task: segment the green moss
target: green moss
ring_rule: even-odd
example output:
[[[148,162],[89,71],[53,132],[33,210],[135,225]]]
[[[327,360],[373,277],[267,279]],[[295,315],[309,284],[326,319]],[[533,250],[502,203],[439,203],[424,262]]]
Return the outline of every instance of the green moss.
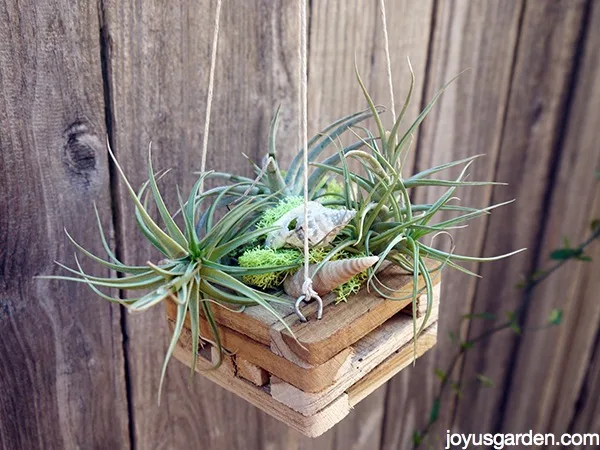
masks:
[[[357,293],[360,289],[363,283],[367,280],[368,276],[368,269],[355,276],[345,283],[336,288],[334,291],[336,294],[336,303],[343,301],[347,301],[348,297]]]
[[[302,266],[304,258],[301,251],[296,249],[276,249],[266,248],[258,246],[247,250],[238,258],[238,263],[240,267],[254,268],[259,267],[296,265]],[[249,275],[245,275],[241,278],[246,284],[254,286],[264,290],[281,286],[286,276],[296,270],[283,270],[263,274]],[[336,303],[343,301],[347,301],[350,296],[358,292],[363,284],[368,279],[368,271],[366,270],[354,276],[354,277],[334,290],[336,294]],[[324,260],[329,253],[329,250],[322,248],[312,248],[309,254],[309,260],[311,264],[317,264]],[[365,256],[361,254],[357,255],[341,251],[331,258],[332,261],[343,259],[347,259]]]
[[[303,198],[299,196],[290,196],[280,201],[278,205],[265,211],[257,224],[257,228],[263,228],[271,226],[285,214],[298,206],[303,205]]]
[[[279,266],[285,266],[293,264],[301,265],[302,255],[300,251],[293,249],[273,249],[261,247],[256,247],[246,250],[238,259],[238,263],[240,267],[254,268],[258,267]],[[274,288],[280,286],[289,270],[283,270],[281,271],[271,272],[263,274],[249,275],[244,275],[242,278],[245,283],[251,285],[264,289]]]

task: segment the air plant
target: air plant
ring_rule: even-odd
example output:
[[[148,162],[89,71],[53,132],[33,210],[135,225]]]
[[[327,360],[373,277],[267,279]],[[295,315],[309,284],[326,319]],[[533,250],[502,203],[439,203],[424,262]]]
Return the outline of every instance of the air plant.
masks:
[[[173,214],[167,209],[157,183],[167,172],[155,173],[149,153],[148,179],[136,194],[109,148],[110,154],[135,206],[136,222],[144,236],[164,257],[162,261],[132,267],[119,261],[108,245],[99,220],[100,237],[109,258],[105,259],[88,252],[69,236],[76,248],[87,257],[119,274],[120,278],[95,277],[84,272],[76,258],[76,268],[59,265],[76,276],[50,276],[46,278],[83,282],[102,298],[125,305],[131,311],[142,311],[169,299],[177,304],[177,318],[162,370],[160,385],[163,381],[166,367],[182,331],[186,315],[189,314],[194,349],[204,341],[211,342],[222,352],[218,329],[210,302],[237,306],[260,305],[278,318],[293,336],[291,330],[270,303],[292,303],[294,299],[281,294],[281,289],[295,297],[299,291],[303,256],[298,244],[304,234],[321,237],[310,243],[311,277],[320,283],[324,277],[338,280],[319,293],[333,290],[344,301],[362,285],[391,301],[412,299],[413,314],[416,319],[416,300],[424,290],[428,299],[425,319],[419,331],[413,319],[415,341],[424,328],[432,308],[434,279],[445,265],[475,276],[459,263],[463,261],[491,261],[507,257],[518,252],[487,258],[465,256],[437,249],[423,242],[425,236],[446,234],[467,222],[509,202],[501,203],[484,208],[475,208],[453,204],[455,190],[460,187],[499,184],[493,182],[465,181],[468,169],[478,155],[431,168],[406,178],[402,177],[402,167],[414,133],[447,85],[441,89],[403,134],[399,133],[414,87],[414,77],[411,70],[411,84],[404,106],[389,130],[384,127],[382,119],[383,108],[374,104],[357,71],[357,79],[370,108],[337,120],[308,142],[308,158],[313,170],[308,174],[308,187],[313,215],[306,226],[302,221],[304,207],[302,197],[304,175],[300,152],[284,173],[278,167],[275,142],[279,119],[279,108],[271,123],[268,158],[262,168],[255,165],[256,179],[219,172],[201,173],[186,200],[180,199],[179,210]],[[397,265],[414,277],[413,290],[408,297],[396,298],[377,276],[384,263]],[[448,187],[433,204],[413,204],[409,191],[416,187]],[[101,287],[144,292],[136,298],[115,298],[101,291]],[[457,178],[448,180],[431,178],[440,172],[459,166],[463,168]],[[208,321],[214,338],[200,335],[200,314]],[[162,221],[162,227],[148,213],[148,198],[153,200]],[[212,177],[225,183],[203,192],[203,183]],[[356,140],[345,148],[338,143],[342,134],[352,134]],[[457,217],[436,222],[439,211],[456,211]],[[348,162],[356,159],[364,169],[364,174],[351,172]],[[338,151],[321,162],[316,161],[330,145]],[[359,124],[371,117],[376,125],[376,133]],[[229,209],[219,220],[216,212],[225,206]],[[424,289],[418,288],[420,278],[424,279]],[[197,354],[193,352],[192,374]],[[329,220],[325,225],[319,217]]]
[[[194,349],[204,341],[211,342],[223,353],[218,330],[211,307],[211,301],[241,307],[252,305],[260,305],[278,318],[291,333],[291,329],[269,303],[289,303],[288,299],[261,292],[243,283],[240,279],[281,270],[297,268],[299,263],[283,265],[248,268],[227,264],[228,255],[276,228],[274,227],[255,228],[255,224],[260,216],[260,210],[276,204],[271,196],[261,196],[245,199],[218,221],[214,221],[215,208],[209,207],[204,236],[199,236],[195,225],[198,219],[198,211],[208,196],[199,192],[204,180],[210,173],[204,174],[199,177],[185,202],[180,198],[180,208],[175,215],[169,212],[157,185],[157,178],[161,178],[165,173],[155,175],[149,151],[148,180],[136,194],[112,152],[109,147],[109,152],[135,206],[135,218],[138,226],[148,241],[163,255],[164,259],[156,263],[148,261],[144,266],[132,266],[122,263],[111,250],[106,240],[98,214],[96,209],[101,240],[108,257],[104,259],[88,251],[80,245],[67,233],[68,238],[81,253],[102,265],[117,272],[119,278],[95,277],[84,272],[75,255],[76,269],[57,263],[61,267],[77,276],[44,276],[39,278],[59,279],[86,283],[100,298],[125,305],[130,312],[141,312],[170,298],[177,306],[176,322],[161,373],[159,392],[163,382],[167,365],[184,326],[185,317],[189,313]],[[144,291],[141,296],[130,298],[115,298],[101,291],[100,287],[131,291]],[[200,335],[200,317],[201,310],[210,327],[215,340]],[[165,226],[160,227],[148,212],[148,196],[152,199]],[[184,227],[179,226],[173,219],[180,212]],[[192,369],[193,375],[197,356],[194,351]]]

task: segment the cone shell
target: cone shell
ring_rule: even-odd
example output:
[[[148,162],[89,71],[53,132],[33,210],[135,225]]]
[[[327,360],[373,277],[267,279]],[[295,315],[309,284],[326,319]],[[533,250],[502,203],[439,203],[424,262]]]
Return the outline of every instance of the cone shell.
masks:
[[[348,281],[353,277],[375,264],[380,258],[376,256],[364,257],[327,262],[318,273],[312,277],[313,285],[313,289],[321,296],[327,294],[337,287]],[[284,291],[291,297],[296,298],[303,294],[302,290],[302,286],[304,282],[304,270],[300,269],[291,276],[288,276],[284,282]],[[309,267],[309,272],[312,276],[318,265],[312,263]]]

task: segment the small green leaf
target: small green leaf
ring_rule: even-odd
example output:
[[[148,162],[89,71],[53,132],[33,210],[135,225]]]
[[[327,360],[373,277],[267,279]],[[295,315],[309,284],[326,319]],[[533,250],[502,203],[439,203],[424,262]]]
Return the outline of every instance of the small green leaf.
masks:
[[[423,437],[419,431],[415,431],[413,435],[413,442],[415,446],[419,446],[422,442],[423,441]]]
[[[433,423],[438,420],[439,415],[440,407],[440,401],[441,400],[438,399],[434,400],[430,414],[429,423]]]
[[[520,335],[522,331],[521,328],[517,322],[512,322],[510,325],[510,327],[515,333]]]
[[[565,248],[556,249],[550,253],[550,258],[554,260],[566,260],[570,259],[575,258],[581,255],[582,251],[579,249],[574,249],[565,247]]]
[[[494,385],[494,383],[492,379],[480,373],[479,372],[476,376],[478,380],[479,380],[483,387],[493,387]]]
[[[521,328],[518,322],[517,314],[513,311],[507,311],[506,314],[507,319],[509,322],[508,327],[518,334],[521,334]]]
[[[457,337],[455,332],[451,331],[448,333],[450,341],[451,342],[453,343],[457,341]]]
[[[537,270],[532,274],[531,279],[531,281],[536,281],[546,275],[547,271],[545,270]]]
[[[458,382],[453,382],[451,386],[452,390],[458,398],[462,397],[462,391]]]
[[[594,233],[600,229],[600,219],[595,219],[591,221],[590,226],[591,231]]]
[[[470,349],[474,347],[474,343],[470,341],[465,341],[461,343],[461,348],[465,350],[466,350]]]
[[[446,373],[442,370],[438,368],[439,369],[435,369],[434,373],[440,380],[441,381],[443,382],[446,378],[447,377]]]
[[[551,311],[548,317],[548,323],[551,325],[558,325],[562,322],[563,316],[563,310],[561,309],[556,308]]]

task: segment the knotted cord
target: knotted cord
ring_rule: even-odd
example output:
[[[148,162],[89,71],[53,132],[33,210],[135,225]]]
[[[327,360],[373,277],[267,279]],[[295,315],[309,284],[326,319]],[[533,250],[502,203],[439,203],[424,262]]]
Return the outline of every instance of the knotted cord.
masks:
[[[300,320],[305,323],[306,319],[299,309],[301,301],[308,302],[316,299],[319,305],[317,318],[322,319],[323,304],[322,300],[318,294],[313,288],[312,280],[310,276],[309,244],[308,227],[308,204],[309,200],[308,191],[308,129],[307,106],[308,102],[307,97],[308,76],[307,59],[307,0],[299,0],[299,50],[298,54],[300,62],[299,89],[300,124],[299,131],[299,139],[302,147],[304,171],[303,177],[304,197],[303,203],[304,207],[304,237],[303,241],[304,261],[304,282],[302,288],[303,294],[296,300],[295,311]]]

